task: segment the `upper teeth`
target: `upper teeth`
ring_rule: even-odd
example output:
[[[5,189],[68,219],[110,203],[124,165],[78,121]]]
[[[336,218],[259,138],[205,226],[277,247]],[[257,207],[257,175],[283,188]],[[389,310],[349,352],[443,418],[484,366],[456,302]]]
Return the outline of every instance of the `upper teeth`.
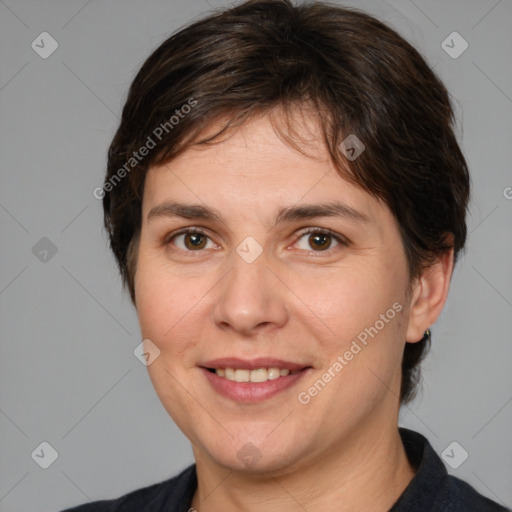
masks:
[[[278,378],[281,376],[287,376],[291,370],[272,367],[273,368],[261,368],[252,370],[227,368],[223,369],[215,369],[216,375],[227,378],[229,380],[239,382],[264,382],[268,380],[273,380]]]

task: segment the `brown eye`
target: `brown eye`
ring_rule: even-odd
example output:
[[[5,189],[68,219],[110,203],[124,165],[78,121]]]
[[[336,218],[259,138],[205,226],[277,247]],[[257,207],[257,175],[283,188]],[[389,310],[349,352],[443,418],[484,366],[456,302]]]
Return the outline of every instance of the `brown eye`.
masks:
[[[206,238],[203,234],[197,233],[189,233],[184,235],[184,243],[187,248],[191,250],[202,249],[206,244]]]
[[[174,244],[179,249],[186,251],[198,251],[207,248],[211,248],[215,246],[207,235],[199,231],[190,229],[176,234],[169,239],[168,242]]]
[[[311,247],[315,250],[324,250],[329,248],[331,244],[332,239],[331,235],[324,233],[314,233],[309,235],[308,241]]]
[[[311,251],[324,252],[339,245],[344,245],[343,239],[325,230],[315,229],[304,233],[300,236],[298,241],[296,244],[299,249],[311,252]]]

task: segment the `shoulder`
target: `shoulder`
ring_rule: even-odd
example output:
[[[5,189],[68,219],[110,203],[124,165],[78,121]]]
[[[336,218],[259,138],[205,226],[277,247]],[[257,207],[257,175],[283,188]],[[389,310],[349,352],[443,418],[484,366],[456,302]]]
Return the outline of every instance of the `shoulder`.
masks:
[[[468,483],[452,475],[449,475],[445,466],[441,459],[427,439],[419,433],[408,429],[400,428],[399,430],[405,450],[411,464],[416,470],[414,477],[392,508],[390,512],[405,512],[411,510],[419,511],[454,512],[510,512],[510,510],[481,494]]]
[[[155,512],[166,509],[173,510],[177,512],[181,510],[187,511],[197,484],[195,468],[195,463],[176,476],[164,481],[132,491],[122,496],[115,499],[96,501],[83,504],[76,507],[66,509],[61,512]]]
[[[439,498],[440,502],[446,504],[444,509],[448,512],[509,512],[510,510],[477,492],[470,484],[450,474],[445,480],[445,484]]]

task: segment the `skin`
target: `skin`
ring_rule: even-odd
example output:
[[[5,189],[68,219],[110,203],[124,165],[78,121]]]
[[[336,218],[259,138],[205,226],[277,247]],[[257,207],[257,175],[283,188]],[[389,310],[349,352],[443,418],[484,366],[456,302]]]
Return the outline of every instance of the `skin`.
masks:
[[[214,146],[192,146],[171,162],[151,169],[147,172],[142,207],[142,223],[135,280],[136,307],[143,337],[152,341],[161,352],[147,370],[163,406],[192,443],[199,484],[191,505],[200,512],[242,510],[288,511],[293,510],[388,511],[415,474],[408,461],[397,430],[402,357],[405,341],[417,342],[440,313],[447,296],[453,264],[452,252],[443,256],[410,286],[406,259],[396,221],[386,205],[341,177],[331,163],[313,120],[301,127],[307,157],[279,139],[267,115],[252,119]],[[298,384],[259,404],[240,404],[215,392],[198,366],[202,361],[230,356],[248,359],[268,356],[312,366]],[[363,331],[374,324],[397,302],[403,307],[306,406],[296,397],[315,383]],[[338,200],[363,213],[369,222],[357,222],[347,217],[326,217],[273,223],[279,208]],[[215,208],[222,221],[155,216],[148,220],[149,211],[164,201],[177,201]],[[247,263],[235,250],[248,235],[254,238],[264,251],[253,263]],[[316,243],[304,231],[311,227],[333,230],[346,244],[328,236]],[[197,238],[204,248],[194,249],[190,235],[172,235],[184,227],[202,228],[207,235]],[[249,467],[237,454],[249,442],[260,458]]]

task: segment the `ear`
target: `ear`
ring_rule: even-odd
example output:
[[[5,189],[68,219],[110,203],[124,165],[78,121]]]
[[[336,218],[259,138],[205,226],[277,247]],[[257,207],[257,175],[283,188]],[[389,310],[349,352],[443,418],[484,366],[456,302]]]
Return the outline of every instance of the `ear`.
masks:
[[[423,337],[425,330],[431,326],[437,319],[443,308],[447,297],[454,264],[453,249],[440,255],[433,264],[424,270],[420,277],[418,277],[413,286],[409,308],[409,317],[408,326],[406,334],[406,341],[412,343],[420,341]]]

